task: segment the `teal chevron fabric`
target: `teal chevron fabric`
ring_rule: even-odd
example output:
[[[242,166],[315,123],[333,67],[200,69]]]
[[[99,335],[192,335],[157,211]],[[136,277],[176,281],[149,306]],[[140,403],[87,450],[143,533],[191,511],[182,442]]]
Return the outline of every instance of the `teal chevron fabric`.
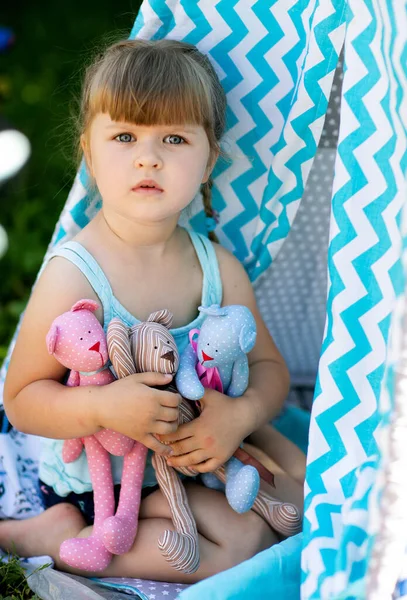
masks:
[[[298,534],[260,553],[250,560],[188,588],[179,595],[179,600],[238,600],[242,599],[249,600],[264,600],[270,598],[275,598],[279,600],[300,600],[300,559],[302,543],[302,534]]]
[[[210,57],[226,91],[228,100],[227,129],[223,147],[233,160],[218,163],[214,175],[214,207],[220,216],[216,231],[220,241],[242,261],[254,283],[266,274],[288,235],[298,209],[319,141],[339,53],[344,45],[344,74],[341,101],[341,118],[332,203],[328,267],[327,316],[310,428],[305,500],[301,596],[303,600],[353,598],[381,600],[391,595],[402,567],[403,553],[394,554],[380,509],[388,460],[388,441],[395,403],[394,378],[401,352],[392,341],[397,322],[392,316],[406,285],[402,258],[401,211],[407,197],[407,3],[403,0],[144,0],[130,36],[151,39],[167,37],[192,42]],[[100,206],[100,198],[90,195],[85,167],[80,168],[48,250],[69,239],[91,219]],[[256,586],[255,569],[260,563],[255,558],[233,572],[234,582],[222,577],[222,584],[236,591],[241,576],[248,596]],[[279,589],[273,578],[273,565],[284,558],[278,547],[261,558],[261,590]],[[184,224],[202,232],[205,224],[201,199],[197,198]],[[215,578],[204,583],[206,597],[215,597]],[[295,594],[299,593],[299,578],[293,575]],[[403,546],[403,528],[398,528],[399,546]],[[299,568],[296,561],[280,564]],[[282,550],[292,547],[290,540]]]
[[[214,172],[213,206],[220,216],[216,232],[221,242],[243,262],[253,282],[271,265],[288,233],[295,217],[321,133],[331,85],[344,33],[342,0],[337,0],[328,6],[323,2],[304,0],[208,0],[204,3],[193,0],[144,0],[130,36],[147,39],[172,38],[193,43],[210,57],[220,77],[228,98],[227,130],[224,146],[232,161],[219,161]],[[84,167],[75,182],[66,207],[57,226],[51,246],[69,238],[91,218],[99,206],[98,198],[90,198],[87,189],[87,177]],[[205,219],[200,198],[194,204],[189,224],[193,229],[205,233]]]
[[[380,536],[379,502],[383,484],[381,470],[386,461],[386,430],[393,406],[392,370],[399,357],[394,356],[389,360],[392,317],[397,297],[406,287],[401,261],[402,237],[399,229],[401,210],[406,198],[406,118],[405,114],[406,76],[406,2],[350,1],[346,13],[345,63],[342,93],[341,118],[331,217],[331,233],[328,259],[329,281],[327,319],[311,422],[306,486],[302,598],[348,598],[351,590],[358,589],[356,598],[366,598],[368,588],[372,594],[369,598],[389,598],[396,582],[394,577],[385,594],[377,595],[377,587],[369,587],[372,579],[379,580],[374,571],[379,566],[370,560]],[[385,540],[381,540],[381,551],[385,550]]]

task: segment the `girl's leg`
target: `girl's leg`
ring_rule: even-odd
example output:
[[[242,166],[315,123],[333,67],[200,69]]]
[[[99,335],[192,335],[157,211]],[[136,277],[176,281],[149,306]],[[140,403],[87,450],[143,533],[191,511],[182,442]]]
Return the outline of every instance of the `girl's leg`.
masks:
[[[128,554],[114,557],[111,563],[104,572],[103,576],[114,577],[124,576],[178,582],[193,583],[236,565],[250,558],[255,554],[271,546],[278,541],[277,536],[261,518],[252,511],[239,515],[228,505],[224,494],[189,482],[186,486],[188,499],[198,527],[200,554],[200,567],[195,573],[186,575],[173,569],[162,556],[158,548],[157,541],[164,528],[174,529],[168,504],[159,490],[144,500],[141,508],[139,530],[134,546]]]
[[[271,424],[265,424],[250,435],[247,441],[260,449],[264,452],[279,465],[284,472],[302,486],[305,478],[306,457],[302,451],[294,444],[279,432]]]
[[[0,521],[0,548],[23,557],[50,555],[55,561],[55,556],[59,556],[59,548],[62,542],[79,534],[86,526],[86,522],[79,509],[70,503],[59,503],[47,509],[37,516],[23,520],[8,520]]]
[[[141,505],[139,529],[133,548],[126,554],[114,557],[109,566],[101,573],[92,573],[76,570],[69,567],[59,559],[59,549],[61,542],[70,537],[79,536],[88,537],[91,533],[92,527],[83,528],[84,522],[78,510],[70,505],[60,504],[49,509],[37,517],[24,521],[5,521],[0,524],[0,547],[13,550],[12,540],[16,552],[22,556],[51,555],[59,569],[78,574],[117,577],[131,577],[176,582],[192,583],[236,565],[277,542],[277,537],[263,520],[251,511],[242,515],[235,513],[229,506],[224,495],[190,482],[186,487],[189,501],[198,526],[201,561],[199,569],[193,574],[187,575],[172,568],[163,557],[158,547],[157,541],[165,529],[173,529],[169,507],[160,491],[156,491],[144,500]]]

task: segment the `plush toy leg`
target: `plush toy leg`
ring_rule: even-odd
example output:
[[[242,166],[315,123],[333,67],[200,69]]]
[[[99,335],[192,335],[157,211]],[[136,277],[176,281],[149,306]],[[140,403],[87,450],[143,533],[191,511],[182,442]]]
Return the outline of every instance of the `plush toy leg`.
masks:
[[[252,508],[260,486],[260,477],[256,468],[249,465],[244,465],[236,458],[232,457],[225,465],[226,486],[219,480],[214,473],[206,473],[201,475],[201,479],[206,487],[225,492],[229,504],[237,513],[241,514],[246,512]]]
[[[298,533],[302,530],[302,520],[301,513],[294,504],[280,501],[274,498],[261,489],[260,489],[252,507],[253,511],[260,516],[277,532],[286,537],[294,535]],[[226,478],[225,467],[222,466],[214,472],[221,481],[226,484]]]
[[[226,486],[213,474],[215,473],[208,472],[210,473],[205,473],[201,474],[201,480],[204,484],[206,487],[219,491],[225,492],[225,488]]]
[[[148,449],[142,444],[136,442],[132,450],[124,456],[120,496],[118,507],[115,515],[106,519],[103,525],[103,539],[105,547],[114,554],[124,554],[130,550],[134,542],[137,532],[139,511],[141,498],[141,494],[146,458]]]
[[[260,487],[260,477],[256,468],[249,465],[243,466],[241,462],[233,457],[225,464],[226,484],[226,488],[225,492],[229,505],[239,514],[246,512],[252,508]]]
[[[286,537],[294,535],[302,531],[302,517],[300,512],[294,504],[280,501],[272,497],[261,489],[254,503],[252,510],[258,514],[277,532]]]
[[[162,456],[154,453],[153,462],[159,487],[169,503],[172,518],[176,531],[166,530],[158,541],[158,545],[164,557],[177,570],[186,573],[194,573],[199,567],[200,562],[197,527],[189,505],[185,489],[175,470],[169,467]]]
[[[96,572],[103,571],[111,561],[112,555],[105,547],[102,538],[104,521],[114,513],[114,497],[110,458],[106,451],[92,435],[83,439],[87,456],[89,469],[94,493],[95,517],[92,535],[86,538],[74,538],[67,540],[61,544],[60,553],[60,558],[69,565],[78,569]]]

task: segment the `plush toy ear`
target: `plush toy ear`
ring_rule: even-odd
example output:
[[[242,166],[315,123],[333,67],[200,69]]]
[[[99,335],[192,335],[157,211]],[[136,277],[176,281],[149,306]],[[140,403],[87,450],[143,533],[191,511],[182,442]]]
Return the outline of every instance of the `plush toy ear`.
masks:
[[[54,354],[59,332],[58,327],[57,325],[53,323],[49,331],[46,336],[46,342],[48,350],[48,352],[52,355]]]
[[[254,347],[256,339],[256,330],[244,324],[240,332],[239,339],[239,343],[242,350],[246,354],[250,352]]]
[[[171,327],[173,320],[173,315],[169,310],[165,309],[162,309],[164,310],[154,312],[154,313],[150,314],[147,320],[147,322],[153,322],[162,324],[164,326],[169,329]]]
[[[92,312],[95,312],[99,307],[98,303],[93,300],[89,299],[82,299],[74,304],[71,309],[72,312],[74,312],[82,310],[88,310]]]
[[[198,309],[201,313],[210,316],[227,316],[228,312],[228,311],[227,307],[222,307],[221,308],[219,304],[213,304],[209,307],[199,306]]]

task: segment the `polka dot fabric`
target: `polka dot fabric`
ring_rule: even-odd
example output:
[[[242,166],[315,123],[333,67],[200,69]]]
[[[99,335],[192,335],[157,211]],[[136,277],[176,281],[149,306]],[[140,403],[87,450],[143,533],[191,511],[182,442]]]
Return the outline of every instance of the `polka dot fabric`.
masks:
[[[287,364],[291,375],[292,385],[305,384],[313,385],[317,371],[324,328],[326,309],[327,273],[327,252],[329,237],[329,225],[332,179],[335,156],[335,149],[320,149],[307,183],[305,194],[289,234],[280,252],[272,266],[255,287],[255,293],[259,309],[264,320]]]
[[[254,347],[256,336],[256,325],[250,310],[244,306],[234,305],[222,308],[218,305],[213,305],[209,308],[199,307],[200,312],[207,315],[200,330],[195,353],[192,343],[181,356],[180,365],[176,378],[177,388],[183,396],[191,400],[198,400],[203,396],[204,388],[200,382],[196,368],[198,362],[205,369],[217,368],[222,382],[224,393],[230,396],[236,397],[242,395],[247,388],[249,372],[246,354]]]
[[[257,496],[260,485],[260,480],[259,475],[255,467],[248,465],[242,466],[242,462],[233,457],[225,464],[226,478],[226,484],[225,491],[228,502],[235,511],[240,514],[244,513],[251,509]]]
[[[247,355],[255,345],[256,335],[256,323],[250,310],[246,306],[236,305],[222,307],[213,304],[210,308],[199,308],[206,316],[200,331],[196,330],[191,332],[191,343],[181,355],[179,368],[176,378],[176,383],[181,395],[191,400],[196,400],[202,397],[204,390],[201,381],[205,381],[196,366],[218,369],[224,393],[235,397],[244,393],[247,387],[249,373]],[[213,473],[225,486],[226,497],[231,507],[240,514],[252,509],[263,517],[277,532],[287,536],[297,534],[301,529],[301,514],[294,505],[276,500],[260,489],[260,477],[257,470],[233,457]],[[202,478],[206,486],[218,489],[218,484],[213,485],[213,478],[209,476]],[[195,348],[193,337],[197,332],[199,337]]]
[[[313,389],[318,367],[326,314],[327,274],[327,259],[332,189],[337,142],[338,138],[341,89],[343,76],[341,59],[336,70],[324,126],[315,160],[309,176],[301,203],[289,234],[272,266],[259,280],[255,286],[255,295],[261,314],[289,368],[293,388],[305,386]]]
[[[201,382],[210,381],[209,377],[203,379],[203,373],[207,370],[216,369],[221,380],[223,393],[235,397],[242,395],[247,388],[249,373],[247,354],[254,346],[256,338],[256,323],[250,310],[246,306],[234,305],[223,307],[213,304],[210,308],[199,307],[200,312],[206,315],[200,331],[195,329],[192,333],[191,343],[181,356],[179,369],[176,378],[177,387],[182,396],[190,400],[198,400],[203,397],[204,387]],[[243,465],[237,458],[232,458],[225,464],[226,486],[226,496],[231,507],[240,514],[251,509],[257,496],[260,484],[259,472],[253,467]],[[208,477],[203,481],[212,488],[212,479]],[[195,344],[192,338],[197,332],[199,341]]]
[[[137,531],[142,484],[147,453],[146,447],[123,435],[110,430],[104,430],[91,436],[65,441],[62,454],[64,462],[70,462],[78,459],[84,445],[86,454],[94,496],[95,516],[93,529],[91,537],[68,539],[61,544],[60,557],[63,561],[73,567],[87,571],[99,572],[104,570],[111,561],[113,554],[123,554],[129,551],[133,544]],[[57,317],[52,324],[46,339],[49,352],[60,362],[71,371],[67,384],[71,386],[88,385],[104,385],[110,383],[115,379],[108,367],[108,354],[106,337],[103,329],[94,314],[99,305],[91,300],[82,300],[73,306],[71,310]],[[115,515],[114,487],[111,469],[110,454],[124,457],[120,496],[117,510]]]

